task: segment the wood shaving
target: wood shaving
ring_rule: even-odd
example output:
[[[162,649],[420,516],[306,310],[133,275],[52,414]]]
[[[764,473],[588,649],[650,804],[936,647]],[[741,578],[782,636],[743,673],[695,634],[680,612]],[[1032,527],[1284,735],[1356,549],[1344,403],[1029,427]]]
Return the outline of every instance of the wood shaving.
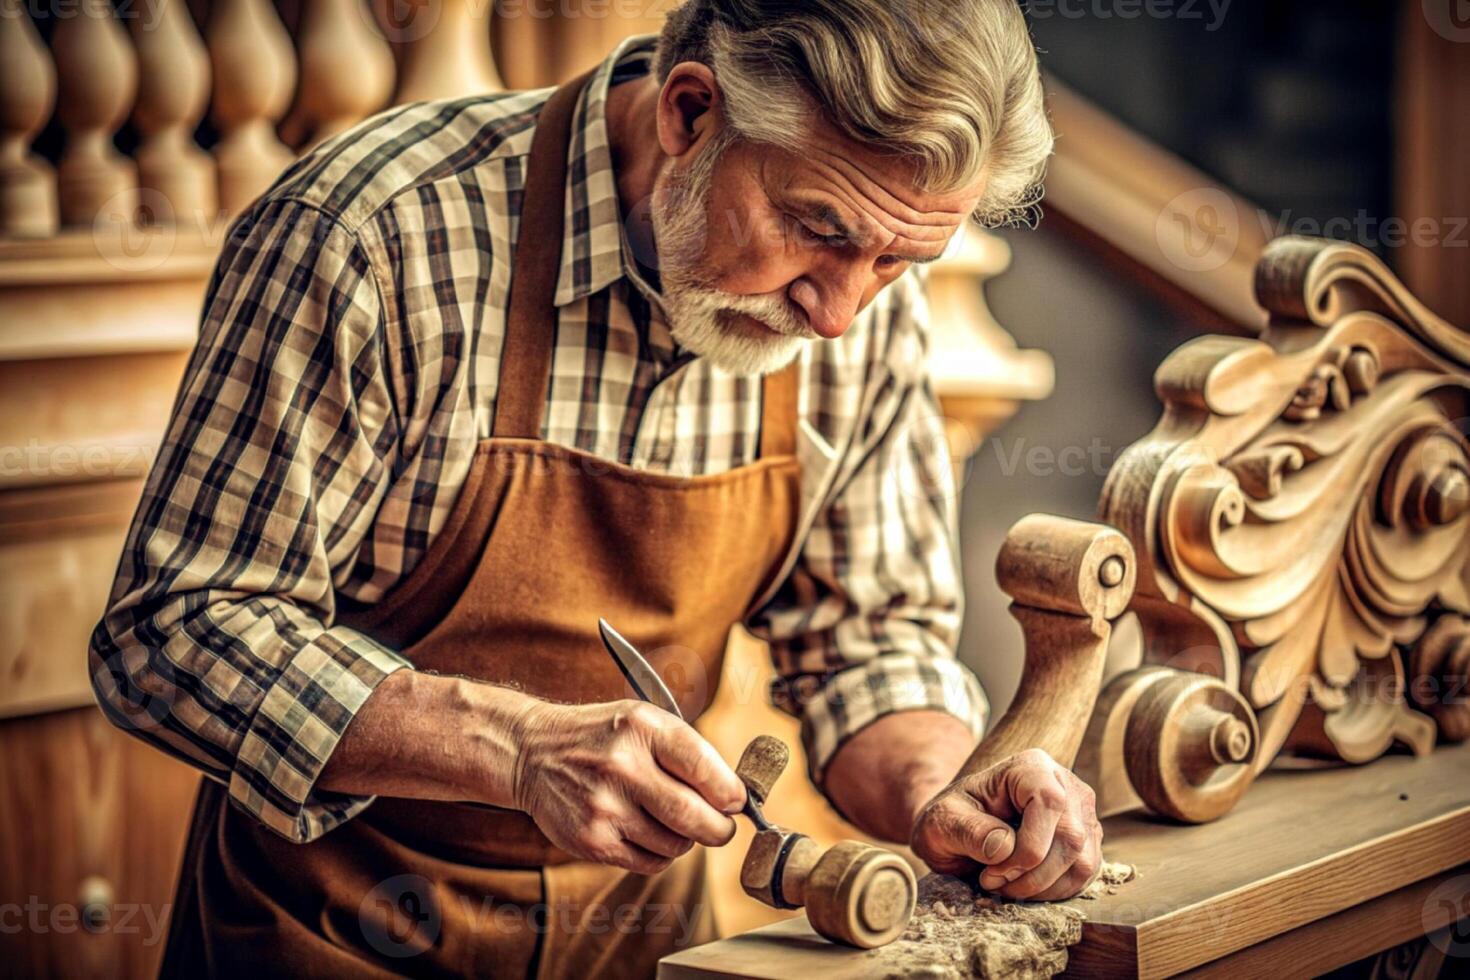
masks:
[[[1012,980],[1054,977],[1067,966],[1067,948],[1080,940],[1085,916],[1072,907],[1048,903],[1016,902],[982,893],[960,878],[931,874],[920,880],[917,909],[904,934],[891,944],[866,953],[874,962],[874,974],[890,978],[913,977],[928,980],[967,980],[971,978],[1006,978]],[[1096,879],[1080,897],[1093,899],[1112,892],[1137,875],[1130,865],[1106,863]]]
[[[1077,897],[1088,900],[1094,900],[1106,895],[1115,894],[1121,885],[1137,877],[1137,870],[1131,865],[1105,861],[1097,876]]]

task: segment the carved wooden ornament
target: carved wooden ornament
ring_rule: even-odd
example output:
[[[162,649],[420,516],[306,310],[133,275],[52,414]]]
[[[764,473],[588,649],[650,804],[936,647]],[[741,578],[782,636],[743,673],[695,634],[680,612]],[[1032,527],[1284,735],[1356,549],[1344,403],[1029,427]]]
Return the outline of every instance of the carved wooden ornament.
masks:
[[[1099,517],[1128,537],[1136,554],[1136,587],[1127,609],[1137,616],[1143,639],[1143,665],[1113,677],[1102,690],[1081,743],[1077,771],[1098,788],[1101,812],[1115,812],[1138,800],[1175,819],[1203,822],[1228,812],[1258,773],[1284,752],[1361,764],[1397,745],[1421,755],[1440,737],[1460,741],[1470,734],[1465,678],[1470,662],[1470,464],[1464,425],[1470,418],[1470,336],[1427,311],[1371,253],[1352,245],[1290,236],[1269,244],[1257,268],[1256,292],[1271,321],[1259,339],[1209,336],[1187,343],[1165,360],[1155,377],[1164,412],[1154,431],[1122,453],[1104,488]],[[1038,604],[1036,597],[1003,582],[1021,609]],[[1040,656],[1028,631],[1028,664]]]

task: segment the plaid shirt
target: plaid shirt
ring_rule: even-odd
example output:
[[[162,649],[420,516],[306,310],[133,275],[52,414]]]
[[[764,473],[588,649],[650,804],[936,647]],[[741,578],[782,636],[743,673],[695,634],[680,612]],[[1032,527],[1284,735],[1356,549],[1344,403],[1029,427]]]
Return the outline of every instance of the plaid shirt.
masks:
[[[491,433],[505,308],[526,160],[545,90],[408,105],[381,114],[302,157],[234,226],[208,288],[199,338],[128,538],[105,616],[93,634],[90,661],[99,701],[113,719],[227,784],[233,802],[291,840],[312,840],[372,802],[314,787],[332,748],[379,681],[408,663],[402,654],[334,621],[338,596],[373,603],[414,567],[445,523],[479,442]],[[746,625],[770,645],[778,675],[772,700],[799,717],[814,779],[843,740],[887,712],[928,707],[954,713],[980,734],[986,703],[975,679],[952,656],[961,613],[952,479],[939,414],[927,375],[924,287],[917,268],[887,288],[840,339],[807,344],[801,363],[799,443],[804,516],[781,588]],[[652,38],[628,40],[599,68],[578,108],[571,152],[558,322],[543,438],[646,470],[689,475],[716,473],[754,461],[760,418],[760,379],[729,375],[677,348],[655,293],[639,275],[620,215],[604,110],[609,85],[648,72]]]

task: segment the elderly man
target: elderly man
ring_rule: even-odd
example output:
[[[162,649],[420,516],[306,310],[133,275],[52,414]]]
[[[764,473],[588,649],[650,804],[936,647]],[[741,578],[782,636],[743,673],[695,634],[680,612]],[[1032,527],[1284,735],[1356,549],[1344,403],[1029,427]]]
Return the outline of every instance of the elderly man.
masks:
[[[856,825],[1015,898],[1059,899],[1078,892],[1097,868],[1099,834],[1088,789],[1038,751],[975,774],[962,771],[983,724],[984,695],[952,655],[961,613],[952,493],[927,372],[922,271],[973,216],[995,220],[1028,203],[1051,146],[1033,48],[1013,0],[688,0],[657,38],[632,38],[589,74],[559,89],[402,106],[326,143],[296,164],[237,222],[210,286],[199,340],[91,650],[100,700],[117,719],[149,717],[139,733],[206,772],[174,915],[168,972],[329,976],[425,973],[568,976],[649,973],[660,954],[712,935],[699,848],[729,842],[745,791],[727,763],[684,721],[633,700],[595,634],[606,615],[674,681],[688,718],[710,703],[730,626],[742,622],[769,643],[780,676],[775,701],[800,717],[813,780]]]

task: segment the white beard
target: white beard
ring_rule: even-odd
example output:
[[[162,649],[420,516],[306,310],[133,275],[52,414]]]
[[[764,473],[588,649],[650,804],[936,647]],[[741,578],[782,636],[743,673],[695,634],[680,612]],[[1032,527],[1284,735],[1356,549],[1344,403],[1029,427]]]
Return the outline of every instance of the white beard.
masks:
[[[710,144],[684,173],[670,173],[665,183],[654,191],[651,213],[657,248],[664,305],[672,337],[679,345],[724,371],[742,375],[758,375],[776,372],[794,360],[806,342],[820,338],[788,302],[769,296],[741,296],[714,289],[700,273],[708,219],[707,206],[717,160],[734,140],[724,135]],[[744,314],[764,324],[769,330],[740,323],[734,314]]]
[[[738,375],[761,375],[781,370],[796,357],[809,338],[803,335],[770,332],[765,329],[736,322],[733,313],[743,313],[773,327],[780,315],[787,312],[778,302],[765,298],[758,304],[750,297],[737,297],[717,291],[688,287],[672,290],[665,288],[665,305],[673,338],[684,348],[723,370]]]

